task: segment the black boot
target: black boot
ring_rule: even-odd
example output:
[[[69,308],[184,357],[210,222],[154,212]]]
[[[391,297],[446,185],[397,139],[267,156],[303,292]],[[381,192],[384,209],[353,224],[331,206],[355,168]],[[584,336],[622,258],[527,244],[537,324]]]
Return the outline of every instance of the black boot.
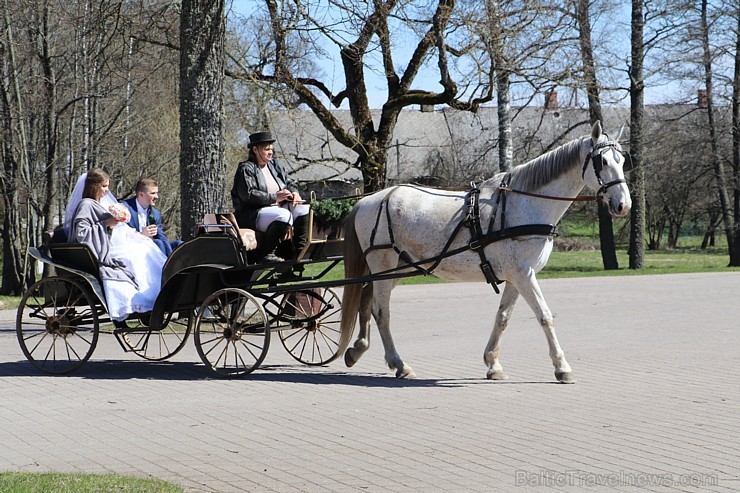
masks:
[[[308,242],[309,232],[309,214],[295,218],[293,228],[293,240],[297,257],[301,253]]]
[[[275,255],[275,250],[281,242],[290,226],[287,222],[275,221],[270,224],[263,237],[260,252],[261,252],[259,261],[270,262],[283,262],[283,259]]]

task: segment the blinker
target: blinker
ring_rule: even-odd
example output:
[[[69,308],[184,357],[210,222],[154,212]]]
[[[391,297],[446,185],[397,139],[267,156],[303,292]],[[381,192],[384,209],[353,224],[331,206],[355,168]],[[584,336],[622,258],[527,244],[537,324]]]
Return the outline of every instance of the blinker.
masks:
[[[634,167],[633,160],[632,162],[631,154],[628,152],[624,152],[623,150],[622,155],[624,159],[623,168],[622,168],[624,172],[626,172],[631,171]]]

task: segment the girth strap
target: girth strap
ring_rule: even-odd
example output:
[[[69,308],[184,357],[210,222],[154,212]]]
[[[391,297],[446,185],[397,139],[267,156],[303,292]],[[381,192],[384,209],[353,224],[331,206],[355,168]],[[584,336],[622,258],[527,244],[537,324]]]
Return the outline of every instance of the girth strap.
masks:
[[[490,263],[485,256],[485,247],[494,242],[516,237],[529,235],[552,236],[556,235],[556,226],[549,224],[535,224],[505,227],[506,194],[504,189],[500,189],[491,218],[488,232],[483,234],[480,222],[480,209],[479,200],[480,190],[475,182],[471,182],[471,189],[468,195],[468,213],[465,221],[471,233],[471,240],[467,247],[448,252],[449,256],[468,249],[477,252],[481,260],[480,267],[486,280],[493,288],[496,293],[500,292],[497,285],[504,282],[497,278]],[[491,231],[500,200],[502,204],[502,211],[501,230]],[[508,174],[504,179],[508,178]]]
[[[471,189],[468,194],[468,210],[465,222],[470,230],[471,238],[469,245],[470,249],[477,252],[481,260],[480,267],[487,283],[491,284],[496,294],[500,293],[497,285],[504,282],[497,278],[490,263],[486,258],[484,249],[481,245],[481,238],[483,238],[483,234],[480,222],[480,211],[479,202],[480,190],[476,182],[471,182]]]

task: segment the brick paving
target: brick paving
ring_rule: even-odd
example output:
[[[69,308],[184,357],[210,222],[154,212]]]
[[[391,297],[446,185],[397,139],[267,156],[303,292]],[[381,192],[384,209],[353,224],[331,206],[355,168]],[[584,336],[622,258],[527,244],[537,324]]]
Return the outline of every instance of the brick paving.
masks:
[[[350,370],[339,361],[325,367],[305,367],[294,361],[275,337],[263,366],[248,378],[236,380],[213,379],[198,358],[192,342],[170,361],[155,364],[124,353],[110,334],[102,336],[92,360],[71,376],[53,377],[39,374],[25,361],[14,335],[14,311],[0,314],[0,471],[113,472],[155,477],[178,483],[191,492],[379,492],[654,491],[740,491],[740,273],[548,280],[541,285],[556,319],[557,334],[579,381],[574,385],[556,384],[544,337],[528,307],[520,301],[502,344],[502,363],[510,378],[501,382],[486,381],[482,354],[499,300],[488,285],[464,283],[398,287],[393,295],[393,332],[398,350],[419,378],[400,382],[384,366],[381,342],[374,331],[371,350]]]

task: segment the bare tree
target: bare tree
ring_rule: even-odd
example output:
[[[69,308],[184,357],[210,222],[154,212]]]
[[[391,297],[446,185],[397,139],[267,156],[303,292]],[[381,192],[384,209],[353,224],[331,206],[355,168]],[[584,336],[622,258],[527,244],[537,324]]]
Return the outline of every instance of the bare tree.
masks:
[[[718,128],[715,116],[713,77],[713,55],[710,45],[710,40],[708,16],[708,0],[701,0],[701,23],[702,63],[704,70],[706,93],[706,107],[708,122],[708,130],[710,139],[713,164],[716,182],[716,186],[720,201],[722,213],[722,219],[728,244],[729,254],[732,257],[734,236],[732,232],[731,222],[730,203],[727,192],[724,163],[719,151],[718,136]]]
[[[92,166],[104,166],[111,176],[115,193],[121,198],[131,191],[137,178],[143,174],[157,178],[178,175],[159,163],[176,163],[179,148],[166,157],[171,142],[179,143],[177,133],[161,131],[161,122],[174,113],[174,128],[177,129],[176,68],[170,47],[133,42],[132,32],[141,32],[146,18],[133,11],[133,4],[112,0],[65,1],[61,0],[2,0],[0,15],[3,28],[0,41],[5,49],[1,53],[4,75],[1,82],[3,89],[4,166],[1,179],[5,193],[3,244],[4,256],[3,293],[20,293],[34,275],[27,264],[26,248],[41,244],[42,233],[60,223],[70,188],[81,172]],[[171,10],[159,8],[159,24],[173,17]],[[163,87],[170,87],[170,95],[158,92]],[[147,2],[149,9],[157,2]]]
[[[580,49],[583,66],[583,75],[588,101],[589,114],[591,123],[599,121],[605,124],[602,112],[599,84],[596,74],[596,69],[591,38],[591,21],[589,9],[589,0],[575,0],[575,15],[579,33]],[[598,204],[599,216],[599,234],[603,266],[605,270],[619,269],[616,253],[612,221],[607,205],[599,200]]]
[[[455,66],[451,59],[464,51],[468,39],[451,29],[450,20],[455,8],[455,0],[440,0],[429,7],[396,0],[372,3],[340,2],[293,2],[279,3],[273,0],[265,0],[272,36],[274,58],[242,76],[283,85],[296,94],[300,102],[312,110],[334,138],[357,154],[356,166],[362,171],[365,189],[371,191],[384,187],[388,148],[392,146],[393,130],[401,110],[412,105],[449,105],[457,108],[474,110],[492,97],[488,90],[467,85],[460,88],[454,77]],[[336,50],[342,68],[343,88],[335,92],[331,90],[333,84],[319,79],[320,74],[306,74],[297,69],[291,48],[297,45],[312,47],[312,57],[331,56],[330,50]],[[373,71],[382,74],[388,96],[375,121],[368,98],[367,73]],[[421,71],[430,69],[433,60],[439,87],[438,91],[418,87]],[[395,39],[403,37],[416,39],[410,58],[401,65]],[[347,103],[352,119],[352,128],[347,129],[334,116],[325,102],[337,107]],[[454,47],[457,42],[462,48]]]
[[[569,22],[572,16],[569,8],[563,8],[558,1],[535,1],[487,0],[482,10],[478,2],[461,2],[462,7],[453,20],[462,22],[472,41],[466,53],[476,62],[473,66],[482,85],[490,92],[494,90],[497,103],[498,129],[498,169],[505,172],[514,165],[515,152],[512,124],[519,110],[512,109],[512,99],[526,105],[531,104],[538,93],[552,91],[553,87],[563,84],[572,85],[571,63],[565,62],[572,59],[572,47],[577,40],[571,33]],[[472,79],[471,74],[467,78]]]

